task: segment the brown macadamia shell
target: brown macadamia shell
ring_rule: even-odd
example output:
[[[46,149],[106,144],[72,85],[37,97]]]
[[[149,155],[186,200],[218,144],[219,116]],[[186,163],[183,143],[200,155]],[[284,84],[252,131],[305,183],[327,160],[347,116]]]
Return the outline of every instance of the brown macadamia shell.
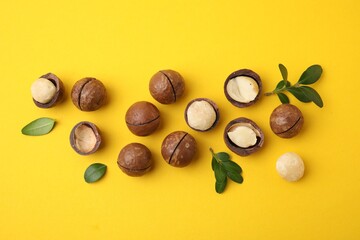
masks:
[[[162,143],[161,149],[161,153],[165,161],[172,166],[177,167],[184,167],[190,164],[194,157],[196,153],[197,149],[197,145],[196,141],[193,136],[186,132],[182,131],[175,131],[166,136]]]
[[[37,107],[42,108],[50,108],[62,102],[64,98],[64,86],[62,82],[55,74],[51,73],[48,73],[44,75],[39,78],[44,78],[52,82],[54,85],[56,89],[55,95],[53,97],[49,102],[45,103],[41,103],[37,101],[33,98],[33,101]]]
[[[241,117],[233,120],[229,122],[225,128],[224,133],[224,141],[228,148],[232,151],[238,155],[243,156],[247,156],[258,151],[263,145],[264,141],[264,136],[263,132],[257,124],[253,121],[247,118]],[[253,129],[256,134],[257,141],[256,141],[255,145],[245,148],[243,148],[237,145],[233,142],[231,140],[228,135],[228,133],[230,129],[239,124],[243,124],[245,126],[249,126]]]
[[[127,175],[135,177],[143,175],[151,170],[153,164],[152,155],[149,149],[145,145],[138,143],[131,143],[123,147],[118,156],[117,163],[120,169]]]
[[[81,79],[75,83],[72,89],[71,94],[71,98],[73,103],[76,107],[82,111],[94,111],[98,109],[103,106],[106,102],[107,96],[106,88],[102,82],[95,78],[89,77]]]
[[[149,89],[150,93],[154,99],[160,103],[165,104],[169,104],[174,103],[184,94],[185,85],[183,77],[177,72],[173,70],[161,70],[152,76],[149,83]]]
[[[70,134],[70,142],[71,146],[78,154],[83,155],[88,155],[93,153],[97,151],[101,144],[102,140],[98,127],[94,124],[90,122],[86,121],[82,121],[75,125],[72,130]]]
[[[226,97],[230,103],[237,107],[242,108],[250,106],[256,103],[260,97],[261,95],[262,87],[262,83],[261,79],[259,75],[253,71],[249,69],[240,69],[230,74],[225,81],[224,88],[224,92]],[[230,96],[227,90],[227,86],[229,82],[230,81],[235,78],[241,76],[249,77],[254,80],[257,83],[258,87],[258,91],[257,95],[254,100],[253,100],[249,102],[241,102],[237,101]]]
[[[153,104],[149,102],[143,101],[139,101],[130,106],[126,113],[125,118],[126,123],[129,130],[134,134],[138,136],[145,136],[149,135],[155,131],[159,127],[160,123],[160,113],[157,107]]]
[[[270,119],[270,126],[273,132],[278,136],[284,138],[291,138],[295,136],[299,133],[303,126],[304,120],[302,113],[297,107],[291,104],[282,104],[275,108],[271,114]]]

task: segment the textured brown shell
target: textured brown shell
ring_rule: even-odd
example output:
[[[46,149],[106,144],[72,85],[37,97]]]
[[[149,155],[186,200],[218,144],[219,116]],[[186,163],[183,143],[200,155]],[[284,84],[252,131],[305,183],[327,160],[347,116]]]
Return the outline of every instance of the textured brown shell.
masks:
[[[48,73],[44,75],[39,78],[44,78],[52,82],[56,88],[56,92],[54,96],[50,102],[46,103],[41,103],[33,99],[33,101],[37,107],[44,108],[49,108],[54,106],[59,103],[63,101],[64,97],[64,86],[62,82],[55,74],[51,73]]]
[[[191,135],[186,132],[182,131],[176,131],[171,133],[163,140],[161,149],[161,153],[165,161],[171,165],[175,167],[184,167],[190,164],[194,157],[196,153],[197,149],[197,144],[195,139]]]
[[[235,153],[241,156],[247,156],[257,151],[263,146],[264,140],[264,135],[262,131],[256,123],[248,118],[241,117],[233,120],[229,122],[225,128],[224,133],[224,141],[228,148]],[[233,143],[228,136],[228,132],[231,128],[234,125],[239,123],[245,123],[249,124],[261,134],[257,137],[257,141],[255,145],[247,148],[242,148]]]
[[[107,97],[106,89],[102,82],[95,78],[87,77],[82,79],[81,79],[75,83],[72,89],[71,93],[71,97],[72,101],[77,108],[83,111],[94,111],[98,109],[104,105],[106,101]]]
[[[126,112],[125,119],[127,126],[132,133],[138,136],[145,136],[149,135],[155,131],[159,127],[160,123],[160,113],[157,107],[153,104],[149,102],[144,101],[140,101],[133,104]]]
[[[152,167],[153,163],[152,159],[152,155],[149,149],[145,145],[138,143],[130,143],[123,148],[120,152],[118,156],[117,163],[120,169],[125,173],[130,176],[141,176],[150,171]]]
[[[151,77],[149,84],[149,90],[153,98],[160,103],[165,104],[170,104],[176,102],[178,98],[182,96],[184,92],[185,86],[183,77],[177,72],[173,70],[161,70]]]
[[[71,131],[70,136],[70,142],[71,146],[78,154],[83,155],[87,155],[91,154],[95,152],[99,149],[100,146],[102,141],[101,134],[99,129],[94,123],[86,121],[83,121],[76,124]],[[95,135],[96,139],[96,143],[93,149],[89,152],[83,152],[76,147],[75,130],[82,125],[85,125],[91,128],[93,131]]]
[[[219,109],[216,103],[211,100],[207,98],[196,98],[189,102],[187,106],[186,107],[184,114],[185,120],[189,127],[196,131],[205,132],[210,130],[214,128],[218,123],[220,118],[220,114]],[[205,130],[201,130],[193,128],[188,124],[188,117],[187,115],[188,109],[191,105],[193,103],[197,101],[205,101],[209,103],[213,108],[216,114],[216,119],[212,126],[209,128]]]
[[[262,83],[261,79],[259,75],[253,71],[249,69],[240,69],[230,74],[227,78],[224,85],[224,91],[225,95],[229,102],[233,104],[235,106],[241,108],[247,107],[252,105],[260,98],[262,89]],[[250,77],[253,79],[254,79],[258,86],[259,90],[258,94],[253,101],[246,103],[239,102],[235,100],[228,94],[227,89],[227,85],[230,80],[239,76],[245,76]]]
[[[275,108],[270,117],[270,126],[273,132],[280,137],[285,138],[290,138],[296,136],[300,131],[303,125],[304,121],[304,119],[301,111],[295,106],[291,104],[282,104]]]

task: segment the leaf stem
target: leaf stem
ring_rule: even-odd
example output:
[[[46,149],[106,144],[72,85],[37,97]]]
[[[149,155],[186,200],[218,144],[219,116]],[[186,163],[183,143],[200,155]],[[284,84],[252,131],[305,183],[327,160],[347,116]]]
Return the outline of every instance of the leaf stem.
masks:
[[[211,147],[209,149],[214,159],[215,159],[220,165],[222,161],[219,159]]]

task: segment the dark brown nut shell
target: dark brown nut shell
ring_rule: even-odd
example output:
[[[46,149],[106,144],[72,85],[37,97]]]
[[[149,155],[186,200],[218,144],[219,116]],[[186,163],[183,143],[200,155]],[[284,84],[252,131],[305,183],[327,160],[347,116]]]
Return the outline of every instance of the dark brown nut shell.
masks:
[[[182,76],[177,72],[173,70],[162,70],[153,75],[151,79],[150,78],[149,89],[150,93],[154,99],[163,104],[170,104],[175,102],[183,95],[185,87],[184,80]]]
[[[48,73],[44,75],[39,78],[44,78],[52,82],[56,88],[56,92],[54,96],[50,102],[46,103],[41,103],[37,101],[33,98],[33,101],[37,107],[42,108],[50,108],[62,102],[64,98],[64,86],[62,82],[55,74],[51,73]]]
[[[230,150],[237,154],[241,156],[247,156],[257,151],[263,146],[264,140],[264,136],[263,132],[257,124],[253,121],[247,118],[241,117],[233,120],[229,122],[225,128],[224,133],[224,139],[225,143]],[[253,129],[257,131],[257,137],[256,135],[257,140],[255,145],[245,148],[240,147],[236,145],[236,144],[232,142],[228,135],[229,130],[234,126],[238,124],[247,124],[251,125]]]
[[[194,157],[196,153],[197,149],[197,145],[196,141],[193,136],[186,132],[182,131],[176,131],[171,133],[163,140],[161,149],[161,153],[165,161],[169,164],[175,167],[184,167],[190,164]]]
[[[150,171],[153,164],[152,155],[149,149],[145,145],[138,143],[130,143],[123,148],[120,152],[118,156],[117,163],[120,169],[126,174],[130,176],[141,176]]]
[[[76,82],[73,87],[71,93],[71,97],[72,101],[76,107],[82,111],[94,111],[100,108],[106,103],[107,95],[106,89],[102,82],[95,78],[87,77]]]
[[[155,131],[159,127],[160,123],[160,113],[157,107],[153,104],[149,102],[144,101],[140,101],[133,104],[126,112],[125,119],[127,126],[132,133],[138,136],[145,136],[149,135]]]
[[[86,121],[82,121],[75,125],[72,130],[70,134],[70,142],[71,146],[78,154],[83,155],[88,155],[93,153],[97,151],[99,148],[101,144],[102,140],[100,131],[97,126],[93,123]]]
[[[219,109],[216,103],[211,100],[207,98],[196,98],[189,102],[187,106],[186,107],[184,114],[185,120],[189,127],[192,129],[197,131],[204,132],[208,131],[214,128],[218,123],[220,118],[220,114]],[[216,117],[214,123],[208,128],[204,130],[197,129],[193,127],[189,124],[188,115],[188,110],[191,105],[197,101],[205,101],[209,103],[213,108],[215,112]]]
[[[253,71],[249,69],[241,69],[239,70],[234,72],[229,75],[226,80],[224,86],[224,92],[226,97],[230,103],[237,107],[242,108],[250,106],[256,103],[260,97],[261,95],[262,87],[262,83],[261,79],[259,75]],[[247,103],[240,102],[235,100],[231,97],[227,91],[227,86],[230,80],[239,76],[246,76],[251,78],[257,83],[258,87],[258,93],[254,100],[251,101]]]
[[[285,138],[291,138],[295,136],[299,133],[302,128],[304,121],[304,119],[301,111],[295,106],[291,104],[282,104],[275,108],[270,117],[270,126],[273,132],[280,137]]]

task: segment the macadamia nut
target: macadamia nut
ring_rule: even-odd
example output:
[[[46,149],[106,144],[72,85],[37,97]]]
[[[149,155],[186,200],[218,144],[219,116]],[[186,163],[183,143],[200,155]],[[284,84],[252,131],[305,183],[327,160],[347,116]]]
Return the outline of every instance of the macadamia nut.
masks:
[[[292,182],[300,180],[303,177],[305,169],[303,160],[301,158],[298,154],[291,152],[289,152],[284,154],[279,157],[276,163],[276,169],[280,176],[286,180]]]
[[[217,115],[215,110],[213,106],[207,101],[203,100],[198,100],[200,101],[195,101],[193,102],[188,106],[186,114],[187,114],[187,122],[190,127],[197,130],[204,131],[205,131],[211,128],[214,124],[217,119]]]
[[[240,147],[245,148],[256,145],[257,140],[257,136],[253,128],[252,128],[248,126],[243,126],[239,125],[241,126],[235,126],[229,129],[228,136],[233,143]]]
[[[228,83],[226,88],[228,93],[231,98],[239,102],[244,103],[248,103],[254,100],[258,94],[259,93],[259,89],[258,85],[254,79],[250,77],[246,76],[239,76],[232,79],[230,79]]]
[[[54,97],[56,93],[56,86],[49,80],[45,78],[40,78],[34,82],[31,86],[31,92],[33,99],[37,100],[36,101],[44,104],[50,102]]]

